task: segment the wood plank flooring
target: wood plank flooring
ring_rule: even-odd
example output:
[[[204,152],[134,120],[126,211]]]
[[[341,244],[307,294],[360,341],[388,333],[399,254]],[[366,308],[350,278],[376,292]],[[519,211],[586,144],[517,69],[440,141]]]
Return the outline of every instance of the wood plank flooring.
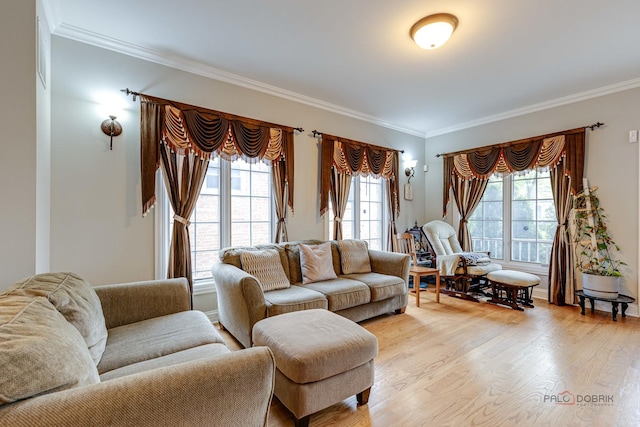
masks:
[[[415,297],[411,297],[405,314],[383,316],[362,322],[362,326],[378,337],[379,353],[375,360],[376,379],[368,405],[358,407],[354,396],[313,415],[309,426],[411,426],[640,426],[640,319],[618,315],[618,322],[611,321],[611,314],[598,311],[581,316],[578,307],[558,307],[541,300],[535,300],[536,307],[522,312],[486,303],[475,303],[441,295],[441,303],[436,305],[434,292],[422,293],[420,308],[415,306]],[[293,426],[293,417],[274,395],[268,426]],[[239,344],[226,332],[222,332],[230,348],[239,349]],[[560,405],[565,400],[572,404]]]

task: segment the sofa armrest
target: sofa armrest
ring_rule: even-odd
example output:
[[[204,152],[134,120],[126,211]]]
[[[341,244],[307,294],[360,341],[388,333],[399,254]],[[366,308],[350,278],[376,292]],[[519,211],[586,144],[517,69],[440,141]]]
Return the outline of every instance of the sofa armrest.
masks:
[[[266,426],[273,391],[275,374],[275,362],[271,351],[266,347],[255,347],[214,357],[151,370],[106,381],[96,384],[43,395],[0,407],[0,417],[3,425],[18,427],[58,426],[63,427],[139,426],[146,425],[152,426],[169,425],[208,426],[216,425]]]
[[[262,289],[257,279],[248,273],[230,264],[220,263],[212,266],[212,273],[216,284],[218,305],[218,320],[244,347],[252,347],[252,334],[253,325],[267,316],[266,303]]]
[[[374,250],[370,249],[369,251],[369,255],[372,271],[378,273],[396,276],[402,278],[407,284],[408,282],[410,265],[410,259],[409,255],[400,253]]]
[[[155,280],[98,286],[94,288],[101,302],[107,329],[169,314],[190,310],[190,293],[188,283],[184,277],[175,279]]]

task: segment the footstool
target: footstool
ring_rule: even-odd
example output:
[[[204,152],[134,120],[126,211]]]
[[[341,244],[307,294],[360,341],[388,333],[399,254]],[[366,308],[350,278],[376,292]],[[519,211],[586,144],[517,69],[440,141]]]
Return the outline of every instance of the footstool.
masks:
[[[517,310],[524,310],[518,303],[519,302],[528,307],[533,307],[533,301],[531,297],[531,289],[540,283],[540,278],[533,274],[510,270],[499,270],[488,273],[487,276],[492,288],[492,297],[489,301],[493,303],[506,305]]]
[[[253,340],[255,346],[268,346],[274,355],[276,363],[275,395],[296,417],[296,426],[308,426],[310,415],[341,401],[352,395],[357,395],[358,404],[366,404],[374,381],[374,358],[377,354],[378,346],[376,337],[356,323],[327,310],[314,309],[282,314],[264,319],[255,324],[253,328]]]

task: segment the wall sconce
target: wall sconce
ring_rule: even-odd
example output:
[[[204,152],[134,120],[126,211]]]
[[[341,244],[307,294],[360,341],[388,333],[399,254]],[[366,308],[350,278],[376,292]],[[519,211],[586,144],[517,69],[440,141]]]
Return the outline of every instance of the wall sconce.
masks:
[[[415,171],[414,169],[417,163],[417,160],[406,160],[405,163],[406,168],[405,169],[405,175],[410,178],[408,178],[408,183],[410,183],[411,178],[414,177]]]
[[[110,150],[112,150],[112,142],[114,136],[119,136],[122,132],[122,127],[120,123],[116,119],[117,117],[113,115],[109,115],[110,119],[107,119],[102,122],[101,127],[102,131],[107,135],[110,136]]]

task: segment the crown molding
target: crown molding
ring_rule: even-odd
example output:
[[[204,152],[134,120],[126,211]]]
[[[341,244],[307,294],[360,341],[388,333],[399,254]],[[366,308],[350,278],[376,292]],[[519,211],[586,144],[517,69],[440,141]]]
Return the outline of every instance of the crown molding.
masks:
[[[218,69],[199,62],[186,59],[176,55],[169,54],[105,36],[77,27],[63,23],[55,28],[55,35],[84,43],[176,69],[275,96],[344,116],[367,122],[390,129],[404,133],[424,138],[424,131],[391,123],[376,117],[307,96]]]
[[[47,24],[48,22],[49,31],[53,34],[57,28],[61,25],[62,21],[61,15],[60,6],[59,2],[55,0],[42,0],[42,4]]]
[[[640,78],[637,78],[591,90],[540,103],[494,115],[462,123],[449,127],[443,128],[428,132],[424,135],[425,139],[491,123],[528,114],[565,105],[595,98],[602,96],[640,87]]]

